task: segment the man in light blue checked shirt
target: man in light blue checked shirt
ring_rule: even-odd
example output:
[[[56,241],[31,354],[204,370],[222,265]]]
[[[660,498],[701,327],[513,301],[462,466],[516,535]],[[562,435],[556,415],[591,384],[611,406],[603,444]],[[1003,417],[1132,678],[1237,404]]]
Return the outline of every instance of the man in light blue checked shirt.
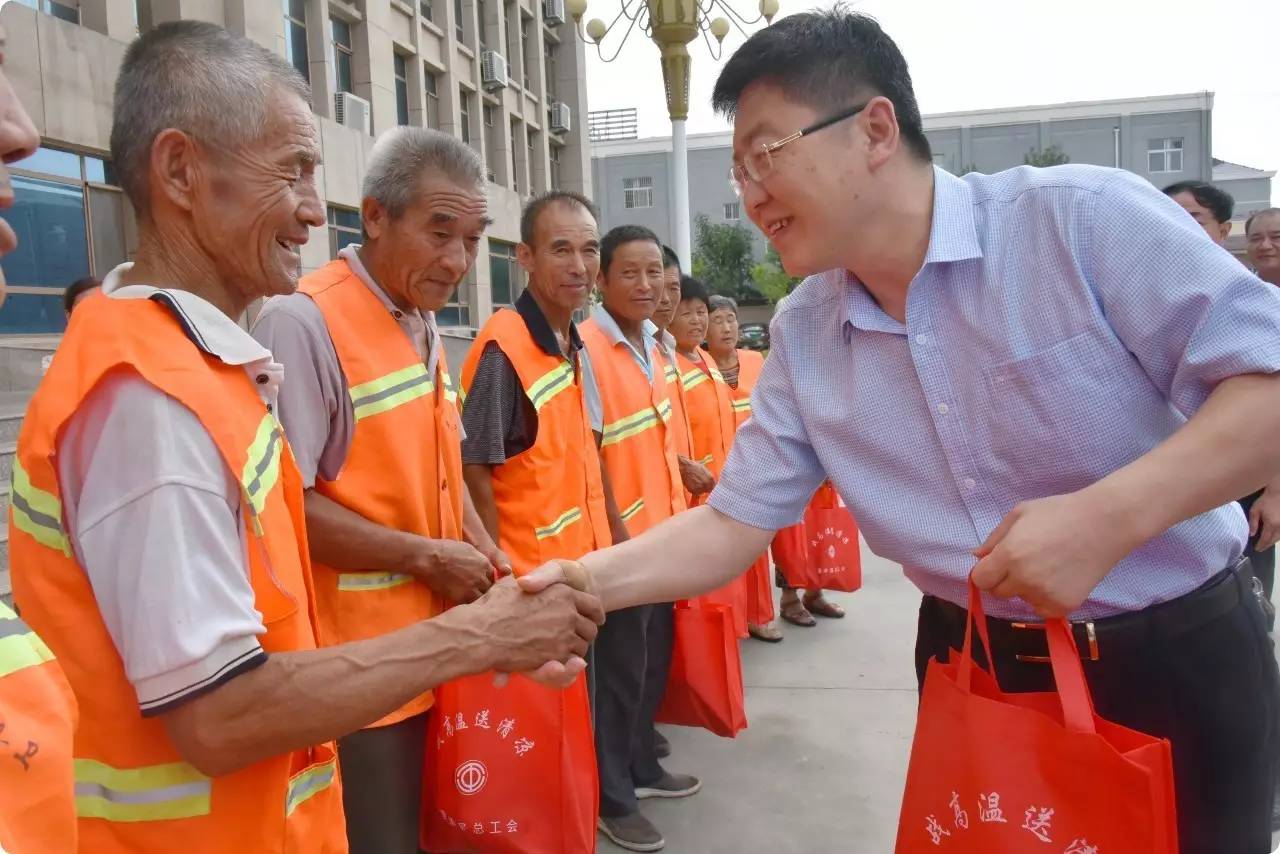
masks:
[[[627,543],[582,560],[607,608],[682,598],[723,584],[765,548],[775,530],[797,521],[812,491],[829,476],[850,505],[872,550],[897,562],[924,593],[916,642],[919,667],[962,643],[968,577],[985,591],[996,667],[1005,690],[1050,690],[1043,632],[1012,622],[1070,614],[1099,714],[1172,741],[1183,854],[1267,852],[1280,681],[1247,564],[1239,564],[1248,529],[1236,500],[1280,473],[1280,334],[1280,296],[1213,243],[1177,205],[1135,174],[1087,165],[956,177],[933,166],[904,58],[872,19],[840,9],[793,15],[752,36],[724,67],[715,91],[715,107],[735,119],[733,182],[752,220],[770,238],[789,274],[810,276],[779,308],[771,327],[773,349],[710,506],[695,509]],[[523,582],[529,590],[561,578],[564,567],[548,567]]]

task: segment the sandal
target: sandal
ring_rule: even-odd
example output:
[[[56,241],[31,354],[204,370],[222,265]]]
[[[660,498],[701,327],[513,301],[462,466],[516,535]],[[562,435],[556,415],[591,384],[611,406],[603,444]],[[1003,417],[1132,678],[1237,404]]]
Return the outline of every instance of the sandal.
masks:
[[[820,592],[817,596],[810,597],[807,593],[802,602],[802,606],[815,615],[831,619],[841,619],[845,617],[845,611],[838,605],[827,600]]]
[[[783,605],[780,612],[781,617],[788,622],[801,627],[815,627],[817,622],[798,597],[793,601]]]
[[[748,626],[749,635],[758,640],[770,643],[775,643],[780,642],[785,638],[781,631],[773,622],[766,624],[753,624]]]

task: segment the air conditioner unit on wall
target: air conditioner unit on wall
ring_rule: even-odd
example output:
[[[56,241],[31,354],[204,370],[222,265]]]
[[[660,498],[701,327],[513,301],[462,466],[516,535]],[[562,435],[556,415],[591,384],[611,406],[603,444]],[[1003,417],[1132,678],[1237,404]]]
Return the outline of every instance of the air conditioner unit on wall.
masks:
[[[565,4],[564,0],[544,0],[543,9],[543,19],[545,24],[551,26],[557,26],[564,23],[565,19]]]
[[[565,133],[571,131],[571,110],[568,104],[560,102],[552,102],[550,109],[550,130],[554,133]]]
[[[335,119],[340,125],[359,130],[366,134],[371,133],[371,108],[369,102],[348,92],[338,92],[335,97]]]
[[[493,50],[486,50],[482,52],[481,63],[481,75],[483,88],[487,91],[501,90],[507,86],[509,82],[507,62],[501,54]]]

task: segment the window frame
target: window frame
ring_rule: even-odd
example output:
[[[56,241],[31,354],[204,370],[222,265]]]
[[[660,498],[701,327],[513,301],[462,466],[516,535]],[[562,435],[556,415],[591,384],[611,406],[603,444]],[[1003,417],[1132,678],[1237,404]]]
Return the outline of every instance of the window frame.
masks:
[[[339,250],[353,243],[361,243],[363,239],[362,225],[353,226],[348,223],[338,223],[336,214],[342,213],[355,214],[357,224],[360,222],[360,210],[337,205],[326,204],[326,228],[329,241],[330,260],[337,259]],[[339,235],[354,235],[355,239],[346,241],[342,247],[338,247]]]
[[[397,51],[393,51],[393,75],[395,83],[395,93],[397,116],[397,124],[401,126],[408,126],[410,122],[410,116],[408,92],[408,57]]]
[[[723,217],[726,222],[741,222],[741,201],[725,202],[723,208]],[[730,211],[734,213],[730,217]]]
[[[630,210],[648,209],[654,207],[654,184],[652,176],[631,176],[623,178],[624,208]],[[640,193],[646,201],[643,205],[639,203]]]
[[[335,70],[335,94],[343,92],[354,95],[354,58],[352,24],[344,19],[330,15],[331,37],[330,41]],[[335,25],[341,25],[345,31],[347,39],[345,43],[339,41],[338,30]],[[348,88],[344,88],[342,82],[342,69],[345,63]]]
[[[1148,169],[1149,174],[1170,174],[1183,172],[1185,168],[1185,137],[1173,137],[1149,138],[1147,147]],[[1151,169],[1153,155],[1159,157],[1162,163],[1163,168],[1157,169]],[[1171,168],[1173,164],[1173,159],[1176,154],[1179,168]]]
[[[292,9],[293,0],[282,0],[285,26],[285,58],[310,84],[309,37],[307,22],[307,9],[305,2],[302,8],[303,16],[301,20],[294,17]],[[298,63],[293,51],[293,28],[300,29],[303,37],[304,55],[301,68]]]

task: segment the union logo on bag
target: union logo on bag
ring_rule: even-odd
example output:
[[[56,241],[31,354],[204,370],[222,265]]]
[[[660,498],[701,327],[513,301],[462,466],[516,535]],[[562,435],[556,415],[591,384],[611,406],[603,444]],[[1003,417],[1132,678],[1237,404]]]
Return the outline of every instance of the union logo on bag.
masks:
[[[469,796],[479,793],[484,787],[488,779],[488,772],[484,763],[478,760],[468,760],[459,765],[455,773],[455,785],[461,794]]]
[[[494,749],[502,751],[501,742],[509,743],[512,754],[518,758],[525,756],[536,748],[535,740],[517,734],[518,720],[514,717],[504,717],[495,725],[490,722],[490,709],[478,710],[468,724],[468,716],[460,711],[453,715],[443,715],[437,734],[437,748],[444,748],[446,744],[461,738],[464,731],[471,731],[466,748],[459,745],[456,749],[493,755]],[[461,819],[453,817],[442,807],[437,810],[445,824],[463,832],[475,835],[519,833],[520,823],[512,816],[486,817],[482,819]],[[475,796],[484,790],[490,779],[490,772],[485,762],[476,758],[467,758],[458,764],[454,773],[454,784],[458,793],[465,797]]]
[[[1025,809],[1022,825],[1012,824],[1005,815],[1000,793],[993,791],[989,793],[979,793],[976,798],[978,824],[983,825],[1007,825],[1010,837],[1021,830],[1042,843],[1051,844],[1055,843],[1053,826],[1056,810],[1049,806],[1030,805]],[[954,834],[961,835],[970,830],[971,825],[968,811],[964,808],[959,792],[953,790],[947,808],[952,812],[949,830],[935,814],[925,815],[922,827],[930,842],[936,846],[943,847]],[[1088,842],[1087,838],[1072,833],[1061,835],[1073,837],[1061,854],[1102,854],[1099,847]]]
[[[837,562],[838,556],[846,554],[852,542],[851,537],[843,528],[829,525],[810,532],[810,554],[824,556],[826,560],[819,560],[814,568],[819,576],[843,574],[850,569],[845,562]]]

